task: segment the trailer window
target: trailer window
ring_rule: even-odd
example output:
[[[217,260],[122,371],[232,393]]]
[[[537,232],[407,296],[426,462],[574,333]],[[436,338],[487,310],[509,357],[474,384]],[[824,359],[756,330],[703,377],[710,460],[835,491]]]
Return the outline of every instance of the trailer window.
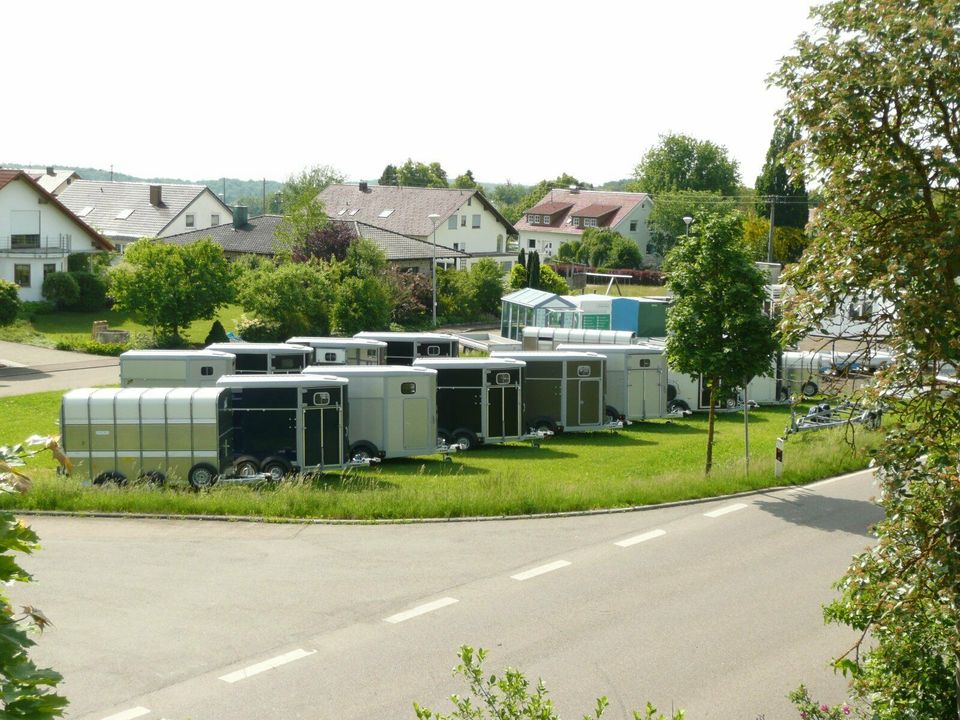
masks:
[[[327,362],[335,362],[337,358],[336,357],[336,353],[332,352],[326,352],[324,355],[324,360]]]
[[[412,395],[416,393],[416,382],[405,382],[400,385],[401,394],[408,395]]]
[[[267,370],[267,358],[264,354],[248,353],[238,353],[236,357],[236,370],[239,372],[262,372]]]
[[[440,356],[440,347],[437,345],[429,345],[426,349],[428,356]]]
[[[281,355],[272,357],[272,365],[275,370],[296,370],[302,368],[302,355]]]
[[[648,359],[640,359],[639,362],[639,367],[643,368],[648,367],[650,367],[650,360]]]
[[[213,376],[213,366],[201,366],[201,376]]]
[[[506,385],[510,384],[510,374],[505,372],[497,373],[496,376],[495,381],[497,385]]]
[[[329,392],[316,392],[313,396],[313,404],[319,406],[324,406],[329,405],[330,401],[330,396]]]
[[[591,377],[591,369],[589,365],[581,365],[577,367],[577,375],[580,377]]]

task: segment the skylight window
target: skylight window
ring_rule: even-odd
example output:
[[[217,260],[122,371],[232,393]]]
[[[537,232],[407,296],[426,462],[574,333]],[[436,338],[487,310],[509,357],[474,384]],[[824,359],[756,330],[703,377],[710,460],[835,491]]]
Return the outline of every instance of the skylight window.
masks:
[[[391,215],[392,215],[395,210],[396,209],[385,209],[379,214],[379,218],[387,218]]]
[[[341,216],[346,213],[346,208],[342,208],[337,212],[338,216]]]
[[[77,214],[78,217],[85,217],[91,213],[94,209],[94,206],[84,206]]]
[[[133,213],[135,209],[124,209],[118,213],[115,217],[115,219],[120,220],[125,220],[129,218]]]
[[[359,208],[353,208],[349,211],[349,215],[352,216],[356,215],[359,211]]]

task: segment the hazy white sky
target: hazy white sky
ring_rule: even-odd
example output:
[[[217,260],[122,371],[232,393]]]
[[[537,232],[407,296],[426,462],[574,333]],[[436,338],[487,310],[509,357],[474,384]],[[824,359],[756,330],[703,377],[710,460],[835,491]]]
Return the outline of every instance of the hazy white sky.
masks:
[[[0,162],[94,166],[142,176],[267,178],[281,180],[308,165],[329,163],[353,179],[378,178],[384,166],[408,158],[440,162],[451,178],[469,168],[480,181],[533,183],[566,172],[593,183],[629,176],[640,157],[665,131],[681,132],[725,145],[740,163],[743,180],[751,186],[764,158],[782,93],[766,89],[765,78],[808,24],[808,0],[553,1],[357,0],[342,2],[258,2],[54,0],[4,3],[2,13],[5,56]]]

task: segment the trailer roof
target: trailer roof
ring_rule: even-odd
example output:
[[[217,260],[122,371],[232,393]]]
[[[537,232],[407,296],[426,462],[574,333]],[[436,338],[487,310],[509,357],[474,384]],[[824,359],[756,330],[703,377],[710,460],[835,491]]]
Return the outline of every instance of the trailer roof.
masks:
[[[600,353],[590,352],[557,351],[492,351],[491,357],[505,357],[523,360],[528,362],[542,360],[563,360],[586,359],[604,359]]]
[[[436,370],[423,367],[400,365],[337,365],[334,374],[348,378],[353,375],[360,375],[373,376],[429,374],[436,375]],[[319,366],[309,366],[303,369],[303,374],[315,375],[323,373],[331,373],[331,365],[321,365]]]
[[[160,387],[120,388],[82,388],[71,390],[64,394],[63,399],[76,400],[85,398],[89,399],[132,398],[145,396],[150,397],[186,396],[200,399],[207,398],[217,398],[224,390],[223,387],[176,387],[164,388]]]
[[[386,343],[382,341],[366,338],[344,337],[296,336],[284,341],[288,344],[294,344],[305,345],[313,347],[386,347]]]
[[[305,387],[314,386],[319,384],[334,385],[344,385],[348,383],[347,379],[330,373],[329,366],[323,366],[327,369],[325,374],[313,373],[309,375],[299,374],[265,374],[223,375],[217,381],[217,385],[221,387]]]
[[[385,332],[363,331],[355,334],[355,338],[364,338],[387,341],[392,340],[435,340],[458,341],[456,337],[450,334],[425,332],[424,333],[412,332]]]
[[[562,343],[557,346],[558,351],[592,352],[602,354],[612,354],[616,353],[629,354],[663,355],[665,348],[648,345],[628,344],[590,344]]]
[[[299,345],[293,345],[282,343],[250,343],[244,342],[232,343],[229,342],[225,343],[215,343],[208,345],[206,349],[219,351],[232,354],[254,354],[268,352],[276,354],[306,354],[310,352],[309,348]]]
[[[419,367],[435,368],[439,369],[456,368],[474,369],[479,368],[496,369],[524,367],[526,363],[522,361],[506,357],[491,357],[489,358],[418,358],[414,360],[413,365]]]
[[[230,358],[235,357],[230,353],[215,350],[204,349],[200,350],[132,350],[126,351],[120,355],[121,359],[196,359],[202,358],[217,359]]]

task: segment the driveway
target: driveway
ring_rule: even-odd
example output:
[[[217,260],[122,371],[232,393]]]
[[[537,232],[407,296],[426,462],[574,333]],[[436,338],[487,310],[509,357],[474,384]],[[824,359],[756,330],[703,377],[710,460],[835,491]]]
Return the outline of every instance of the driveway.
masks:
[[[119,358],[63,351],[22,344],[0,341],[0,397],[29,394],[38,392],[104,385],[115,385],[119,383]]]

